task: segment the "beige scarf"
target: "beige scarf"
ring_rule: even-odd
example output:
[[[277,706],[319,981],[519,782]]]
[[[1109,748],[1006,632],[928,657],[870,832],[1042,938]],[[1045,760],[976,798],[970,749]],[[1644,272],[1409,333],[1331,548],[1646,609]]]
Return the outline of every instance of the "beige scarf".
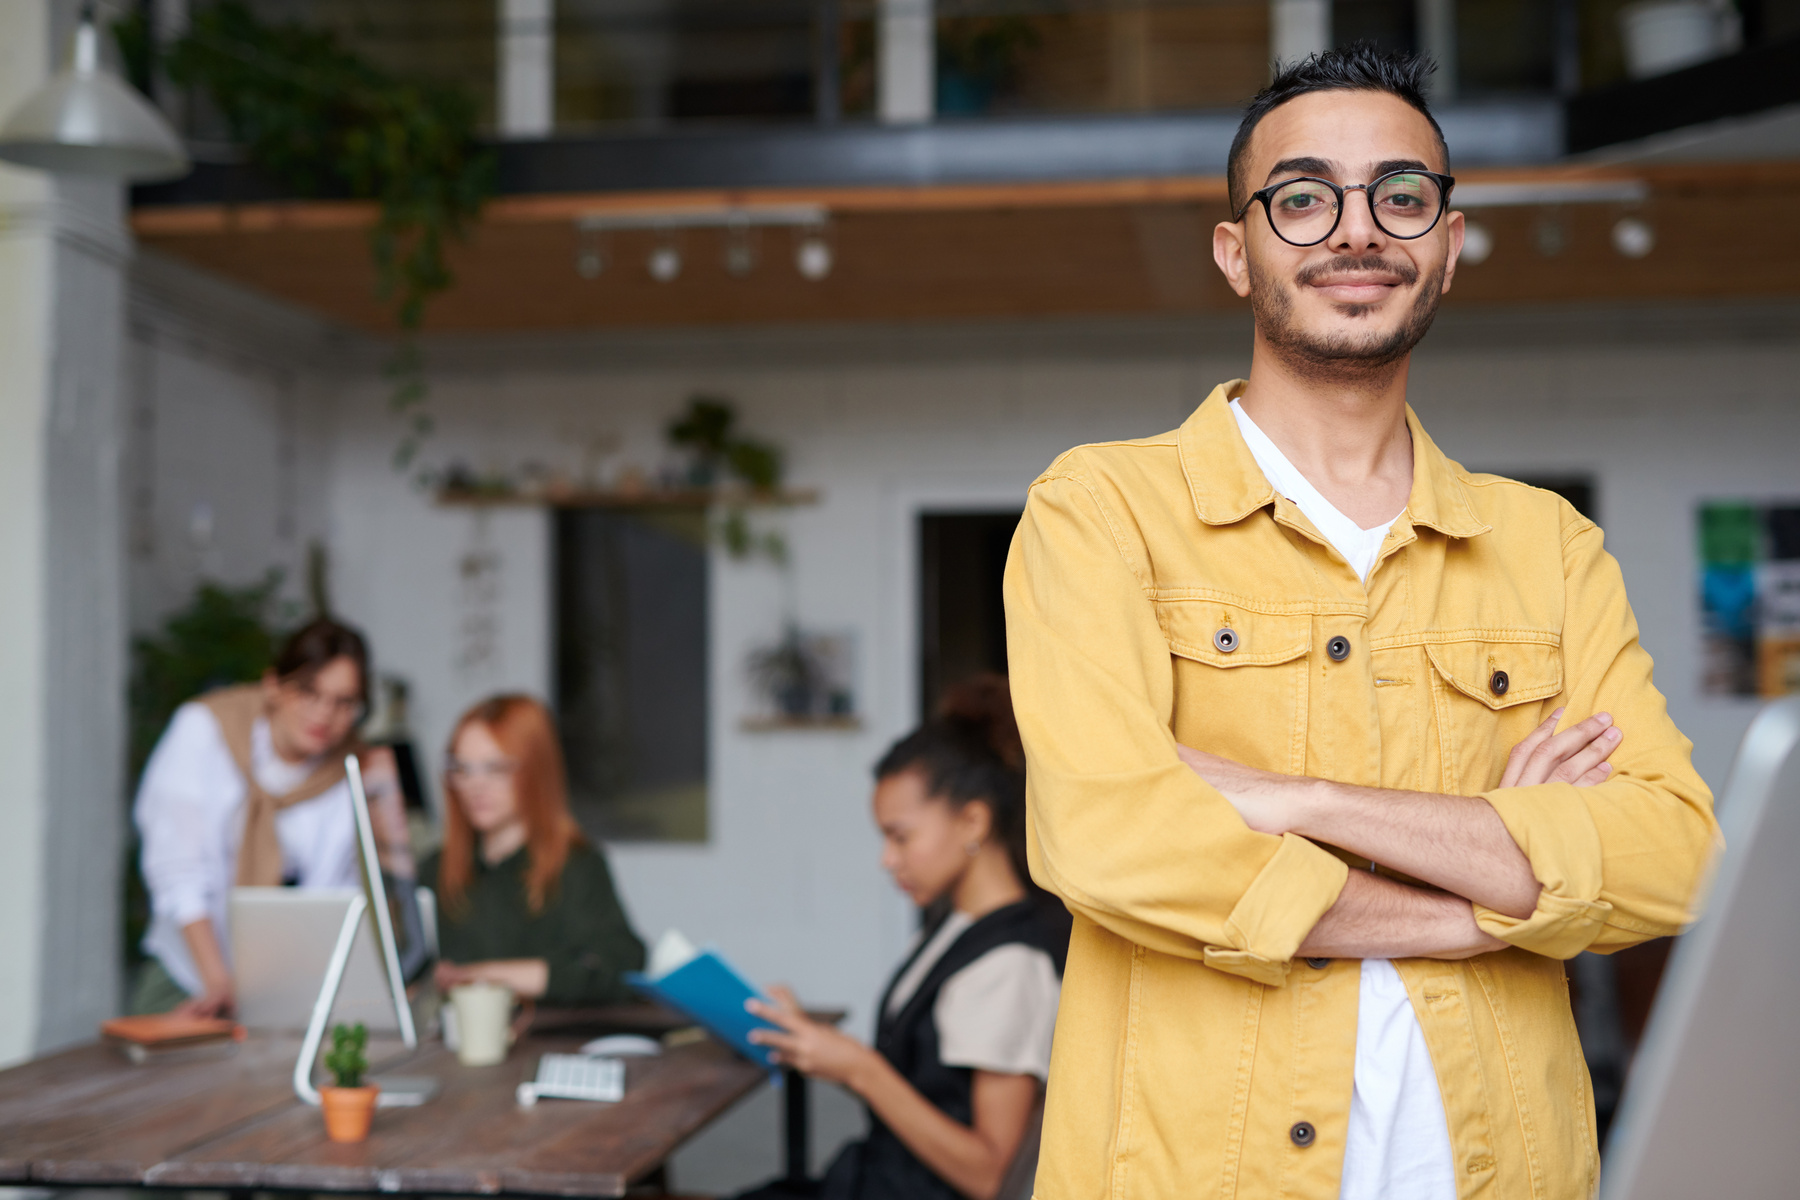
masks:
[[[327,755],[316,770],[293,790],[274,798],[258,784],[253,767],[252,737],[256,720],[267,715],[261,684],[247,684],[214,690],[200,698],[217,719],[226,745],[245,783],[245,819],[236,877],[237,886],[279,886],[283,881],[283,856],[276,829],[276,816],[280,810],[320,795],[344,780],[343,752],[360,753],[361,747],[354,736],[339,751]]]

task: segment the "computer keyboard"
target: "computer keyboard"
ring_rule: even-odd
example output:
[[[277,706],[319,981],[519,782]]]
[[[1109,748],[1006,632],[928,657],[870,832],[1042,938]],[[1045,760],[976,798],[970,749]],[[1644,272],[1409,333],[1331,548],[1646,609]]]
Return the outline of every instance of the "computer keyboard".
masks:
[[[600,1058],[577,1054],[546,1053],[540,1059],[535,1080],[520,1083],[517,1090],[518,1103],[529,1106],[541,1098],[555,1098],[615,1102],[624,1098],[626,1074],[624,1063],[618,1059]]]

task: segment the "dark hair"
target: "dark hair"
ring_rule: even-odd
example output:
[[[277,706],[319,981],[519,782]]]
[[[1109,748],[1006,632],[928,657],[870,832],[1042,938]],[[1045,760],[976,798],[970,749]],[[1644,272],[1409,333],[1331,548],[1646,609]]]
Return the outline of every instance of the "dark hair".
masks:
[[[327,664],[340,657],[349,658],[358,667],[361,696],[365,709],[368,703],[370,686],[368,653],[365,639],[356,629],[321,616],[303,626],[288,637],[275,658],[272,669],[277,679],[283,682],[309,683]]]
[[[1448,148],[1442,131],[1431,112],[1425,96],[1427,81],[1437,68],[1435,62],[1427,57],[1403,52],[1382,50],[1367,42],[1360,41],[1345,47],[1319,52],[1293,63],[1279,64],[1271,82],[1250,101],[1230,147],[1227,172],[1229,199],[1234,216],[1245,204],[1252,190],[1243,176],[1249,143],[1258,123],[1274,109],[1298,97],[1315,92],[1337,90],[1385,92],[1407,102],[1426,118],[1436,135],[1448,171]]]
[[[1025,755],[1011,701],[1008,680],[1000,674],[978,674],[948,688],[933,719],[893,745],[876,765],[874,775],[879,781],[909,770],[922,774],[929,794],[957,809],[977,800],[986,804],[991,812],[993,836],[1003,842],[1017,876],[1037,904],[1041,917],[1067,933],[1069,917],[1061,902],[1033,883],[1026,857],[1025,798]]]

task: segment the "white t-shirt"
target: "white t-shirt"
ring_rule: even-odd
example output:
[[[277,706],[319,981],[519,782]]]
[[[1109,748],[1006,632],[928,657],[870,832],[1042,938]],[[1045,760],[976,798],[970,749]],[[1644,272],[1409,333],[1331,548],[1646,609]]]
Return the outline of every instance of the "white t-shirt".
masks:
[[[940,1058],[944,1065],[1047,1079],[1061,982],[1049,953],[1018,942],[991,949],[949,977],[940,989],[932,1010],[939,1038]],[[898,1012],[913,996],[929,972],[974,920],[966,914],[952,911],[893,988],[886,1009],[888,1016]]]
[[[142,842],[141,870],[152,902],[152,919],[142,945],[187,992],[198,993],[203,987],[180,930],[201,917],[209,917],[229,962],[227,911],[243,834],[245,786],[212,711],[194,701],[178,709],[147,763],[135,802],[134,817]],[[317,796],[278,811],[275,830],[282,851],[284,876],[304,887],[345,887],[359,884],[354,823],[347,782],[342,782]],[[288,763],[274,752],[267,721],[259,717],[252,729],[252,767],[261,788],[277,798],[302,784],[318,763]]]
[[[1339,1200],[1453,1200],[1456,1194],[1453,1156],[1441,1094],[1423,1032],[1400,976],[1388,959],[1362,959],[1353,1093]],[[1233,400],[1230,404],[1243,438],[1271,486],[1296,504],[1366,583],[1394,518],[1374,529],[1362,529],[1325,499]]]

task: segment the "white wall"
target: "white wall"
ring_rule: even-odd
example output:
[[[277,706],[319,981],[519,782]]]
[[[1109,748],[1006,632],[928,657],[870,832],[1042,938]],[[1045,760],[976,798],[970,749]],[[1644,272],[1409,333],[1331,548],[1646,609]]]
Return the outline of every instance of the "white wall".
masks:
[[[792,981],[809,1001],[852,1006],[860,1023],[909,931],[909,913],[876,867],[877,843],[865,811],[869,765],[917,713],[914,517],[926,507],[1020,504],[1028,482],[1063,448],[1087,440],[1155,433],[1177,424],[1215,383],[1246,369],[1247,324],[1233,318],[1182,322],[1132,322],[481,341],[464,339],[431,350],[440,433],[428,454],[503,470],[527,461],[578,472],[584,446],[610,434],[624,443],[618,457],[656,466],[661,425],[697,390],[732,397],[748,430],[786,446],[794,485],[821,489],[821,503],[786,517],[802,624],[858,632],[864,728],[854,733],[744,733],[744,654],[779,630],[783,588],[770,567],[717,560],[713,578],[712,840],[704,846],[612,846],[626,907],[648,937],[672,926],[723,946],[755,976]],[[1753,705],[1700,696],[1693,511],[1699,498],[1800,495],[1797,317],[1793,309],[1447,315],[1417,358],[1413,398],[1446,452],[1472,466],[1529,474],[1592,472],[1610,545],[1620,557],[1676,720],[1696,738],[1699,766],[1718,786]],[[367,624],[383,662],[416,684],[416,725],[432,755],[461,707],[495,687],[550,690],[548,519],[536,509],[438,509],[386,464],[395,437],[377,388],[348,388],[337,403],[329,494],[343,610]],[[501,556],[497,592],[471,597],[461,578],[464,559],[487,552]],[[464,659],[470,626],[493,629],[494,658],[473,668]]]
[[[332,362],[333,335],[322,323],[147,251],[133,265],[129,318],[125,469],[130,621],[134,633],[152,632],[170,612],[188,604],[201,580],[240,586],[260,581],[272,568],[283,573],[282,602],[291,614],[303,603],[307,545],[325,536],[324,477],[329,400],[342,388],[337,378],[317,365]]]

